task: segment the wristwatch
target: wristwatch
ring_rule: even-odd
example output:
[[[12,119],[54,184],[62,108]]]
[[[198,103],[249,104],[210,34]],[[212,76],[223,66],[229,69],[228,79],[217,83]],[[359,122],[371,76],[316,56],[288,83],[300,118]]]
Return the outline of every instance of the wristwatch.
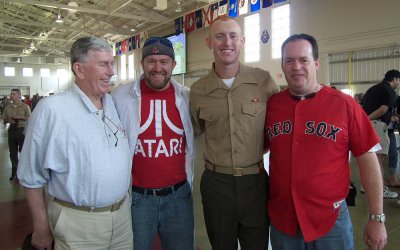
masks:
[[[382,213],[382,214],[375,215],[371,214],[369,216],[369,220],[372,220],[377,221],[381,223],[384,223],[385,221],[385,214]]]

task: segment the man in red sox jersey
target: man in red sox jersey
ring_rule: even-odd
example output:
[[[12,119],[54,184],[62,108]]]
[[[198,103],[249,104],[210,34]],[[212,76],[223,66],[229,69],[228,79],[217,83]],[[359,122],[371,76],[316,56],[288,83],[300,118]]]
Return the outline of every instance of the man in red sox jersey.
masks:
[[[193,131],[189,114],[189,89],[174,81],[171,76],[176,63],[172,44],[168,39],[160,37],[151,37],[145,41],[142,53],[142,65],[144,73],[139,80],[119,87],[113,94],[118,113],[127,132],[131,150],[133,154],[132,173],[132,216],[134,232],[134,249],[145,250],[150,250],[155,237],[158,232],[164,250],[187,250],[194,249],[194,226],[192,188],[194,151],[193,146]]]
[[[366,191],[370,214],[365,228],[364,239],[369,249],[383,249],[386,243],[387,237],[384,221],[383,206],[383,188],[379,165],[375,152],[379,145],[379,139],[365,113],[355,100],[341,92],[322,85],[317,82],[317,71],[319,67],[317,42],[311,35],[297,34],[288,38],[282,45],[282,69],[288,84],[288,89],[271,97],[267,102],[266,141],[270,149],[270,196],[268,207],[271,223],[271,242],[274,250],[285,249],[335,249],[339,250],[354,249],[353,232],[349,213],[345,200],[349,190],[350,172],[348,157],[350,150],[356,158],[360,173],[361,181]]]

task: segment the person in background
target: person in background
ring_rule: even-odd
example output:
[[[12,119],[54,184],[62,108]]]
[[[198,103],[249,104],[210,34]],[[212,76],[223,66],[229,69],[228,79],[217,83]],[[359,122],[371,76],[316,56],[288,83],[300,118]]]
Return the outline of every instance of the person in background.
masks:
[[[194,153],[194,139],[189,110],[189,89],[178,83],[170,77],[176,64],[174,50],[172,44],[168,39],[161,37],[150,37],[145,42],[142,51],[142,65],[144,73],[139,80],[119,87],[113,93],[114,102],[128,135],[130,146],[133,153],[132,174],[132,214],[134,233],[134,249],[151,250],[154,239],[158,233],[164,250],[172,250],[176,249],[189,250],[194,249],[194,213],[192,193]]]
[[[76,40],[71,47],[71,67],[75,77],[75,84],[63,93],[47,97],[38,103],[31,117],[27,131],[25,144],[22,151],[18,175],[20,182],[25,188],[27,200],[33,219],[32,245],[38,249],[52,250],[54,238],[54,249],[117,249],[124,250],[133,248],[133,238],[130,207],[131,159],[127,136],[122,128],[112,97],[108,94],[109,82],[114,73],[114,59],[112,49],[104,39],[93,37],[84,37]],[[49,193],[49,199],[45,200],[44,187]]]
[[[26,95],[24,100],[25,104],[26,104],[31,108],[32,101],[29,95]]]
[[[351,220],[345,200],[349,191],[350,176],[349,151],[355,156],[359,167],[360,178],[367,195],[369,217],[364,234],[364,239],[368,249],[383,249],[387,240],[383,207],[383,185],[378,161],[375,152],[375,147],[379,147],[379,139],[361,106],[351,97],[341,92],[318,83],[317,74],[320,64],[318,57],[318,45],[314,37],[306,34],[295,34],[286,39],[281,46],[282,56],[281,66],[288,84],[288,89],[273,96],[268,100],[265,130],[266,141],[270,151],[270,198],[268,204],[268,210],[271,221],[271,241],[273,250],[305,249],[354,250],[354,240]]]
[[[208,235],[213,250],[230,250],[237,249],[238,241],[242,250],[268,249],[269,221],[266,210],[268,195],[268,176],[263,164],[263,130],[265,115],[265,105],[268,98],[279,90],[269,72],[256,68],[246,66],[239,61],[240,51],[243,47],[245,42],[240,26],[235,20],[229,17],[218,17],[209,28],[209,35],[206,40],[206,44],[213,53],[214,61],[210,73],[193,84],[190,93],[192,119],[195,135],[205,134],[204,170],[200,185],[205,222]]]
[[[356,103],[359,103],[361,106],[362,104],[364,93],[358,93],[354,95],[354,99],[358,102]]]
[[[398,162],[398,151],[395,130],[397,130],[399,125],[399,117],[398,112],[399,112],[398,108],[400,103],[399,98],[396,93],[396,96],[395,107],[392,111],[392,114],[391,121],[388,126],[389,148],[388,155],[389,177],[389,178],[386,183],[388,186],[396,188],[400,187],[400,182],[397,177],[396,174]]]
[[[39,95],[37,92],[33,97],[31,101],[31,103],[32,111],[33,111],[40,99]]]
[[[392,122],[396,123],[400,120],[395,113],[396,107],[396,100],[397,96],[395,90],[400,84],[400,72],[397,70],[390,70],[386,72],[383,81],[373,86],[366,91],[363,100],[363,107],[380,138],[380,144],[382,149],[376,152],[380,163],[382,175],[382,179],[384,179],[384,165],[386,165],[388,161],[388,155],[390,148],[392,151],[392,158],[389,165],[391,172],[390,184],[397,186],[399,183],[396,177],[395,172],[397,166],[390,166],[390,164],[394,164],[395,158],[394,151],[396,151],[394,138],[392,142],[392,147],[390,147],[390,140],[388,132],[388,125]],[[390,190],[385,184],[383,197],[393,199],[398,197],[398,193]],[[394,137],[394,133],[390,136]]]
[[[23,145],[25,136],[24,135],[24,129],[27,121],[31,114],[30,107],[21,101],[21,93],[19,89],[12,89],[10,94],[10,98],[13,103],[5,106],[3,113],[3,118],[5,123],[9,123],[10,125],[8,129],[8,139],[9,153],[12,166],[12,171],[11,176],[9,179],[10,181],[17,180],[17,175],[18,161],[18,153],[21,152]]]

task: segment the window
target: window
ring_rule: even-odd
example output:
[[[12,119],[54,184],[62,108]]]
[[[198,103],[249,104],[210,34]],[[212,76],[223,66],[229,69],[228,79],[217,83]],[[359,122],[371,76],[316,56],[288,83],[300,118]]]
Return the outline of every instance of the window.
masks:
[[[281,58],[281,46],[284,40],[288,38],[290,35],[290,6],[291,5],[288,4],[275,8],[272,9],[272,16],[271,20],[272,24],[272,58],[277,59],[277,58]]]
[[[33,75],[33,69],[31,68],[23,68],[23,76],[26,77],[32,77]]]
[[[133,79],[135,77],[134,70],[134,55],[132,54],[133,55],[129,55],[128,58],[128,77],[129,79]]]
[[[260,46],[259,42],[260,32],[260,28],[259,13],[255,13],[255,14],[248,16],[244,18],[244,26],[246,42],[245,41],[244,55],[244,59],[246,63],[252,62],[256,62],[260,60]]]
[[[60,79],[67,79],[68,75],[67,76],[67,71],[64,69],[57,69],[57,77]]]
[[[40,72],[41,77],[49,77],[50,75],[50,70],[47,68],[42,68],[41,67]]]
[[[351,89],[345,88],[340,90],[342,91],[342,92],[351,96],[353,96],[353,91]]]
[[[6,67],[5,66],[4,71],[5,76],[15,76],[15,68],[13,67]]]
[[[124,54],[122,55],[121,56],[121,80],[126,80],[126,55]]]

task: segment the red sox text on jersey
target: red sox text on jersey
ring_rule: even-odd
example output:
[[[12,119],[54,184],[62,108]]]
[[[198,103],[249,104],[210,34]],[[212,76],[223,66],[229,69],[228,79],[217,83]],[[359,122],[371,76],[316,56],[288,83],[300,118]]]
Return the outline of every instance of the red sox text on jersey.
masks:
[[[304,133],[309,135],[313,135],[324,138],[329,139],[336,142],[337,135],[342,129],[331,124],[324,122],[307,121],[304,125]],[[269,127],[266,132],[270,142],[274,137],[284,134],[291,134],[293,127],[292,121],[285,121],[281,122],[273,123],[272,127]]]

